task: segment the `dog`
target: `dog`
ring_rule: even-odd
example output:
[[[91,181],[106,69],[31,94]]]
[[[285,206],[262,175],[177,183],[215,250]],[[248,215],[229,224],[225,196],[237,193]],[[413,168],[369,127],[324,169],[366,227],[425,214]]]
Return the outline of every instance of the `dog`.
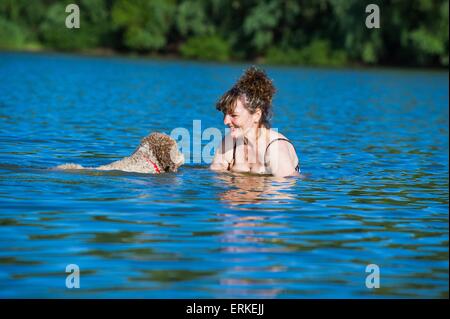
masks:
[[[78,164],[69,163],[57,166],[56,169],[67,170],[84,169],[107,170],[118,170],[128,172],[158,174],[166,172],[176,172],[179,167],[184,164],[184,156],[178,149],[176,141],[166,134],[155,132],[143,138],[138,146],[131,156],[122,159],[109,164],[96,167],[84,167]]]

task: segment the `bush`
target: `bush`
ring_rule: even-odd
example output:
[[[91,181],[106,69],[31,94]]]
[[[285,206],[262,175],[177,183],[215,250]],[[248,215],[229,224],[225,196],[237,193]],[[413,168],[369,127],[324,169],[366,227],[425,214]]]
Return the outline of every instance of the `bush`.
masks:
[[[210,60],[225,61],[229,60],[231,50],[229,44],[224,40],[218,36],[198,36],[189,38],[180,48],[180,52],[183,57],[188,58],[203,60]]]
[[[17,25],[13,22],[7,20],[0,17],[0,49],[19,49],[23,47],[26,41],[26,37],[25,33],[21,27]]]
[[[166,0],[137,0],[133,1],[123,0],[118,0],[114,2],[111,15],[114,27],[119,28],[123,33],[123,43],[127,49],[141,51],[154,51],[164,49],[167,43],[169,31],[173,23],[173,18],[176,8],[175,2]]]
[[[345,52],[341,50],[332,50],[328,41],[322,40],[314,40],[307,46],[301,49],[296,49],[290,48],[285,50],[272,47],[272,48],[268,50],[266,57],[266,62],[273,64],[297,64],[302,65],[325,66],[341,66],[347,64],[347,56]]]
[[[55,49],[64,50],[79,50],[96,47],[98,44],[98,38],[84,18],[84,15],[80,15],[81,19],[79,29],[68,29],[65,25],[65,21],[68,14],[65,11],[65,5],[62,3],[56,3],[49,8],[44,21],[40,26],[40,36],[45,46]]]

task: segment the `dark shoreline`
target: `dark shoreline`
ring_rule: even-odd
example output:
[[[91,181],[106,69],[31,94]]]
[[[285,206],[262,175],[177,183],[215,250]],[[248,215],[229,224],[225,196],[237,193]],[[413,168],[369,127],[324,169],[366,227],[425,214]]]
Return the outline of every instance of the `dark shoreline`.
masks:
[[[212,60],[188,59],[178,54],[174,54],[170,53],[166,54],[150,53],[144,54],[118,51],[107,48],[101,48],[79,51],[64,51],[45,48],[21,49],[4,49],[0,48],[0,53],[6,52],[11,53],[42,54],[70,55],[103,58],[113,58],[136,59],[162,61],[182,61],[196,63],[211,63],[223,65],[244,64],[253,64],[267,67],[288,68],[328,69],[341,70],[347,69],[358,70],[391,70],[433,72],[449,72],[449,67],[428,67],[401,65],[388,65],[384,64],[370,65],[359,63],[348,63],[341,66],[323,65],[289,64],[277,64],[267,63],[262,60],[234,60],[224,61]]]

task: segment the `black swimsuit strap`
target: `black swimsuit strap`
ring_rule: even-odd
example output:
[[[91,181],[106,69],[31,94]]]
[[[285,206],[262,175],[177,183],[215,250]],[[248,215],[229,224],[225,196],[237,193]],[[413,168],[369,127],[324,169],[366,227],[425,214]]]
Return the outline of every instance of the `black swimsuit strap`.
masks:
[[[233,155],[232,162],[228,164],[228,166],[227,170],[229,170],[230,171],[232,166],[234,165],[235,161],[236,145],[236,139],[233,138]]]
[[[277,138],[273,140],[267,145],[265,153],[266,155],[267,151],[267,150],[272,143],[279,140],[283,140],[288,142],[294,146],[292,142],[289,140],[285,138]]]
[[[285,138],[277,138],[269,142],[269,143],[266,148],[264,156],[264,165],[267,166],[266,163],[266,154],[269,147],[272,143],[280,140],[289,142],[294,148],[295,151],[295,147],[293,143],[289,140]],[[299,164],[298,163],[295,169],[295,170],[299,172],[300,170]]]

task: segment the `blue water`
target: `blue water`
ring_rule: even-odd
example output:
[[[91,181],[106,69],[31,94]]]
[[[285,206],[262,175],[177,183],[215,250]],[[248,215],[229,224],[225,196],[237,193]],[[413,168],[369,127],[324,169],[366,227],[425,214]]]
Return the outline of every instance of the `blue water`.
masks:
[[[247,65],[235,64],[214,64],[122,58],[101,58],[70,55],[3,53],[0,57],[0,297],[5,298],[131,298],[448,298],[449,245],[448,236],[449,85],[448,72],[293,68],[266,67],[277,88],[273,126],[294,142],[305,178],[274,179],[270,177],[219,174],[208,170],[206,160],[200,161],[191,156],[177,174],[148,175],[117,172],[73,171],[55,171],[48,168],[68,162],[89,166],[103,165],[131,154],[141,138],[153,131],[171,132],[176,128],[185,128],[192,134],[191,146],[199,147],[200,136],[193,127],[193,120],[201,120],[201,130],[212,126],[223,130],[222,115],[215,110],[215,102],[237,79]],[[74,263],[80,268],[80,288],[66,289],[66,267]],[[366,267],[369,263],[379,265],[380,288],[366,288]]]

